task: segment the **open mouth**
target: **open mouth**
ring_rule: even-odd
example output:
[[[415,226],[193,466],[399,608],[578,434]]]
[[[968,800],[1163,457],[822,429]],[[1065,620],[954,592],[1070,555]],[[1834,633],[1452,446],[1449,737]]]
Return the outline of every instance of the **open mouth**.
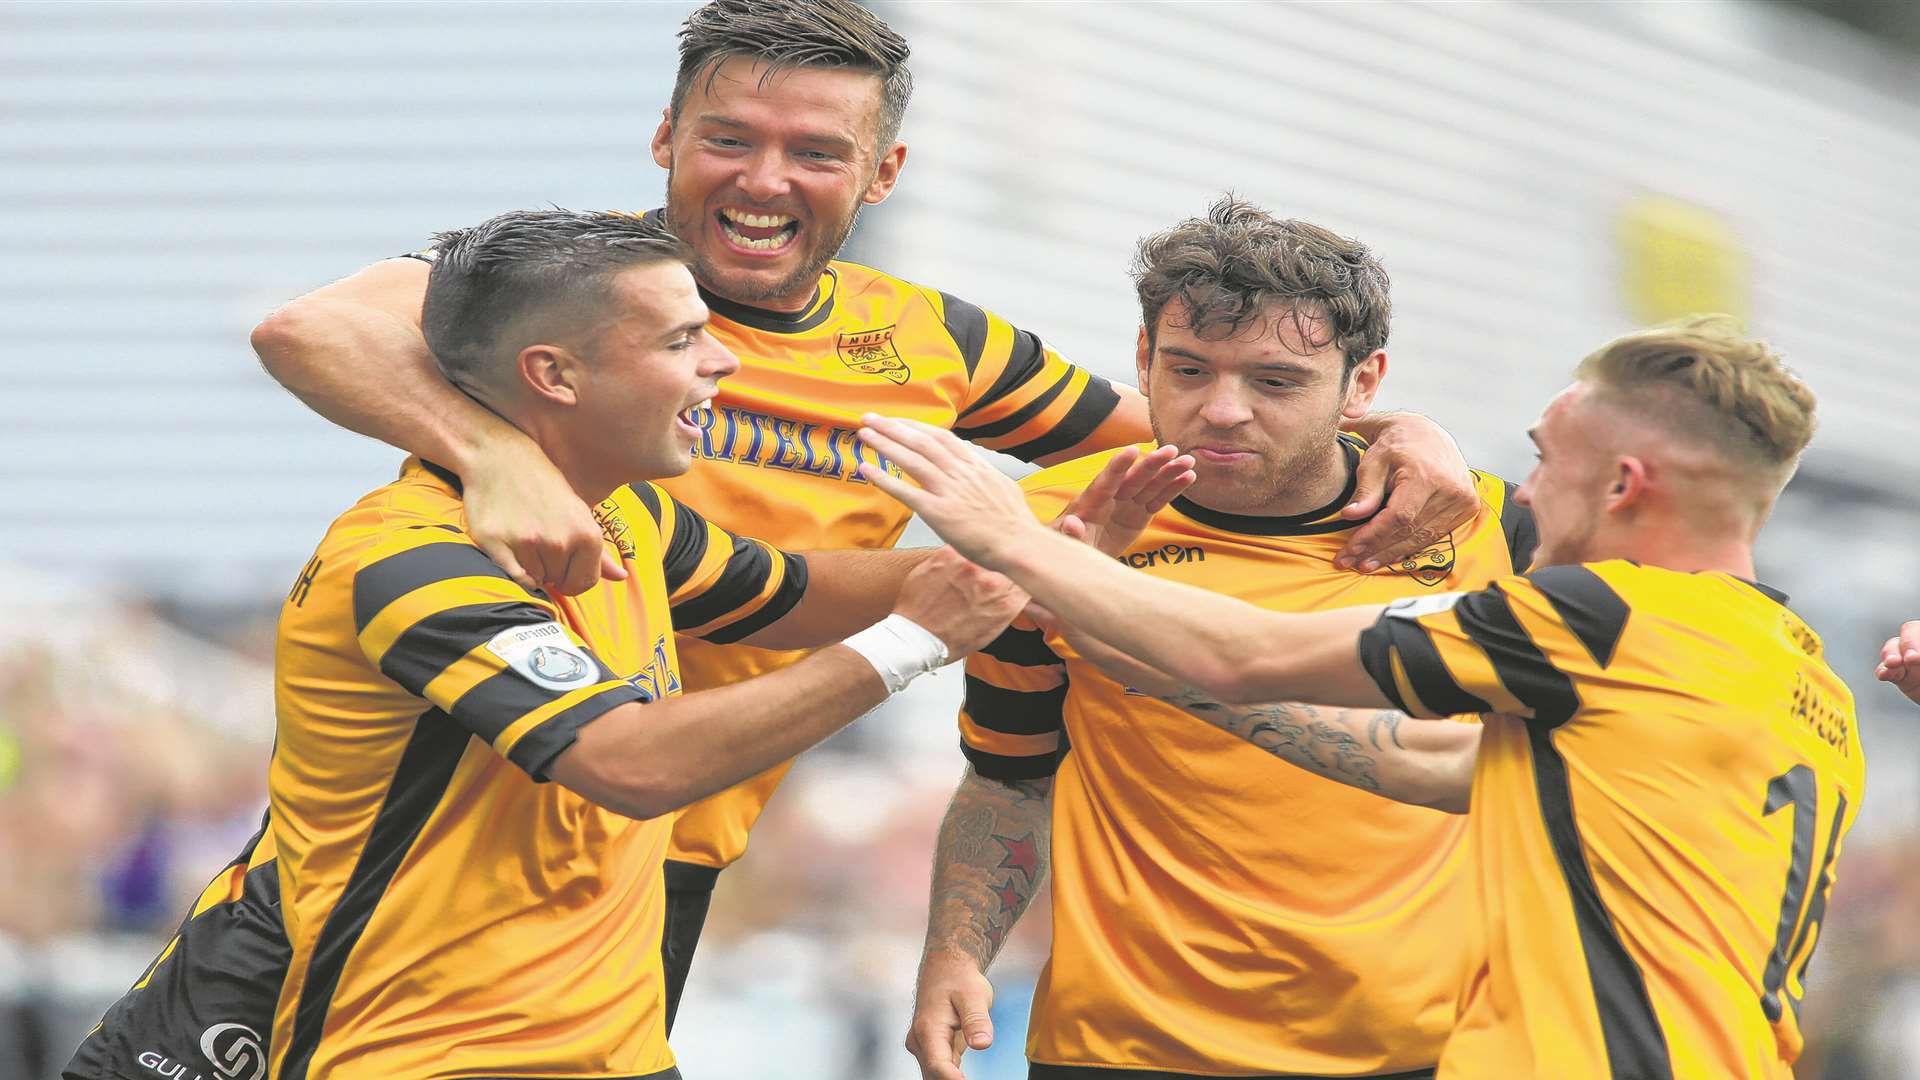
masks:
[[[707,398],[693,404],[676,414],[676,419],[683,434],[696,439],[713,422],[711,399]]]
[[[722,233],[731,244],[744,250],[769,253],[780,251],[789,246],[797,235],[801,224],[792,215],[761,213],[735,208],[724,208],[715,212],[715,219]]]

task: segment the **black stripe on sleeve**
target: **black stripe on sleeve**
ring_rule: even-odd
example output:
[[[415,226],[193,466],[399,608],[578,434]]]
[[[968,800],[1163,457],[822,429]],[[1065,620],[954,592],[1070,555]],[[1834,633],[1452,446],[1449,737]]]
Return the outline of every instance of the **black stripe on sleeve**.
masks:
[[[544,783],[551,779],[549,771],[555,759],[576,741],[578,730],[619,705],[632,701],[646,702],[646,696],[635,686],[623,682],[562,710],[522,735],[509,750],[507,757],[535,780]]]
[[[1517,573],[1523,573],[1532,567],[1538,542],[1537,526],[1531,510],[1515,501],[1517,486],[1511,482],[1503,482],[1505,491],[1501,513],[1501,527],[1509,549],[1512,569]]]
[[[423,618],[399,636],[381,658],[379,670],[411,694],[421,695],[426,686],[455,662],[502,631],[518,626],[531,626],[553,621],[553,613],[530,603],[499,601],[448,608]]]
[[[964,707],[975,723],[994,732],[1017,735],[1037,735],[1057,731],[1062,727],[1064,705],[1069,687],[1065,684],[1046,691],[1017,691],[1000,688],[968,674],[965,678]]]
[[[1028,630],[1009,627],[979,652],[1005,664],[1026,667],[1052,666],[1062,663],[1061,658],[1048,646],[1045,632],[1037,629]]]
[[[1667,1043],[1641,971],[1621,941],[1592,876],[1575,823],[1566,763],[1554,746],[1550,729],[1530,724],[1529,732],[1537,794],[1549,839],[1570,894],[1608,1060],[1609,1075],[1617,1080],[1670,1080],[1674,1076]]]
[[[960,412],[962,417],[999,401],[1027,382],[1039,376],[1045,367],[1045,345],[1035,334],[1014,328],[1006,365],[985,392]],[[974,365],[970,364],[968,369],[971,375]]]
[[[667,538],[662,560],[666,589],[669,596],[683,586],[705,559],[709,549],[710,537],[708,523],[704,517],[683,503],[674,501],[675,519],[673,536]],[[656,522],[663,515],[656,511]]]
[[[477,548],[467,543],[449,542],[427,544],[400,552],[360,568],[353,578],[353,605],[356,633],[363,631],[373,618],[394,601],[415,590],[438,581],[461,577],[488,576],[510,581],[509,576]]]
[[[961,744],[962,753],[978,774],[988,779],[1006,782],[1042,779],[1055,775],[1064,755],[1058,752],[1027,756],[1010,756],[987,753],[971,746],[962,739]]]
[[[707,589],[672,606],[672,615],[675,625],[689,628],[702,626],[750,602],[760,593],[772,568],[771,557],[766,547],[740,537],[735,537],[732,552],[719,575]]]
[[[990,439],[1005,435],[1019,429],[1042,412],[1065,391],[1075,375],[1075,369],[1067,368],[1053,385],[1010,415],[998,421],[975,427],[956,427],[952,430],[959,437],[972,441]]]
[[[1528,580],[1545,596],[1561,619],[1575,634],[1601,668],[1608,667],[1624,630],[1631,610],[1618,593],[1589,568],[1578,564],[1546,568],[1528,575]]]
[[[653,518],[657,526],[661,524],[663,518],[662,497],[652,484],[645,482],[628,486]]]
[[[569,691],[559,691],[540,686],[508,666],[476,683],[453,702],[448,710],[453,720],[473,734],[490,743],[503,731],[523,715],[566,695]],[[595,672],[591,679],[579,682],[582,687],[617,678],[591,650],[582,650],[594,662]]]
[[[320,929],[294,1011],[293,1024],[279,1080],[307,1080],[331,1002],[353,950],[396,873],[425,824],[442,799],[470,739],[470,734],[437,709],[422,714],[396,768],[386,798],[372,823],[364,845],[346,885]]]
[[[1119,396],[1108,381],[1098,376],[1091,375],[1079,398],[1065,416],[1045,434],[1031,441],[1007,449],[1003,452],[1030,463],[1080,444],[1111,415],[1118,406]]]
[[[1416,620],[1396,616],[1388,612],[1363,634],[1361,640],[1361,661],[1370,676],[1399,710],[1417,716],[1442,716],[1493,711],[1489,703],[1461,686],[1444,663],[1427,629]],[[1396,654],[1424,711],[1414,710],[1401,698],[1390,659]]]
[[[944,325],[949,335],[960,350],[968,376],[972,378],[982,356],[988,332],[988,320],[984,311],[977,306],[941,291]]]
[[[781,556],[785,563],[785,575],[777,592],[753,614],[701,636],[705,640],[718,644],[730,644],[744,639],[785,617],[797,604],[807,590],[808,570],[804,557],[782,551]]]
[[[1518,623],[1506,594],[1497,585],[1463,597],[1454,607],[1460,626],[1471,641],[1487,655],[1502,683],[1518,700],[1532,710],[1532,721],[1550,730],[1568,722],[1581,705],[1572,679],[1551,664]]]

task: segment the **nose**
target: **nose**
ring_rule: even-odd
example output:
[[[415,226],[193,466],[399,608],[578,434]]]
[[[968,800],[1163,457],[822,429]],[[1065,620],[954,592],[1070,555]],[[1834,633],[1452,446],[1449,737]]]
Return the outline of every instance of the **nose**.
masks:
[[[710,336],[706,336],[707,348],[699,371],[702,377],[717,381],[735,374],[741,367],[739,359],[732,351]]]
[[[1251,420],[1252,412],[1235,388],[1227,384],[1231,380],[1217,379],[1208,389],[1200,410],[1200,418],[1213,428],[1230,428]]]
[[[771,146],[757,150],[742,165],[740,183],[743,194],[755,202],[766,203],[787,195],[791,187],[784,156]]]
[[[1515,503],[1520,506],[1530,508],[1532,504],[1532,498],[1533,480],[1531,475],[1528,480],[1518,487],[1512,496]]]

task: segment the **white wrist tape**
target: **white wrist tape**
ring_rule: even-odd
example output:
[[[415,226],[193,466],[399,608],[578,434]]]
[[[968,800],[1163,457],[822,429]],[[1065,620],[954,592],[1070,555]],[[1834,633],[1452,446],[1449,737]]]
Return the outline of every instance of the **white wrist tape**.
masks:
[[[916,677],[941,667],[949,660],[946,646],[938,637],[905,616],[896,613],[845,639],[842,643],[867,660],[884,681],[890,694],[900,692]]]

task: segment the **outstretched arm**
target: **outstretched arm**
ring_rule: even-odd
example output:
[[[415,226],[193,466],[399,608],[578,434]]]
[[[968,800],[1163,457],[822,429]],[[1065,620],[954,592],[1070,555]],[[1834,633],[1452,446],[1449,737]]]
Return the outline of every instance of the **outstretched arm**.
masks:
[[[430,266],[416,258],[388,259],[295,299],[269,315],[254,329],[251,340],[265,370],[305,404],[336,424],[419,455],[456,472],[464,481],[469,530],[479,547],[524,587],[574,594],[590,586],[602,575],[624,579],[624,570],[605,549],[594,516],[530,438],[456,389],[442,376],[419,328]]]
[[[989,1017],[993,990],[983,974],[1046,877],[1050,848],[1052,777],[1014,782],[981,777],[970,766],[950,804],[937,840],[927,939],[916,987],[915,1010],[906,1042],[927,1080],[965,1080],[958,1064],[966,1049],[986,1049],[994,1038]]]
[[[1482,729],[1479,724],[1440,719],[1416,719],[1391,709],[1352,709],[1297,703],[1230,705],[1175,680],[1078,631],[1048,627],[1063,636],[1079,655],[1125,686],[1173,706],[1308,772],[1397,801],[1457,813],[1466,813]]]
[[[1384,610],[1380,605],[1307,614],[1277,614],[1211,592],[1134,573],[1091,548],[1034,521],[1016,484],[975,456],[948,432],[915,422],[870,416],[860,436],[922,485],[917,487],[873,466],[862,465],[862,475],[915,510],[963,555],[1008,575],[1062,621],[1223,701],[1308,700],[1336,705],[1377,707],[1390,704],[1360,665],[1355,640]]]

